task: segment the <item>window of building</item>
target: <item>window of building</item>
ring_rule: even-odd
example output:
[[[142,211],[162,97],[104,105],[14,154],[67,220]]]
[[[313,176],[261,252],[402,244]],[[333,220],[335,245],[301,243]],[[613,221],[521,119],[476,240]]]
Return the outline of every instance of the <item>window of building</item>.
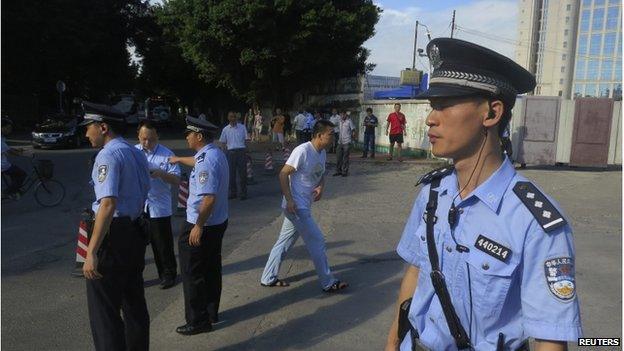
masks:
[[[565,17],[565,23],[568,24],[570,20],[570,17]]]
[[[564,31],[564,36],[568,36],[569,32],[568,28],[567,30],[566,28]]]
[[[605,5],[605,0],[594,0],[594,7],[603,6]]]
[[[565,66],[561,66],[561,73],[565,73]]]
[[[622,61],[623,60],[619,59],[615,62],[614,71],[614,75],[613,80],[616,81],[622,81]]]
[[[613,67],[613,60],[603,60],[602,63],[600,73],[600,80],[606,81],[610,81],[611,79]]]
[[[559,82],[560,85],[563,85],[564,83],[564,79],[560,79]]]
[[[604,16],[605,12],[604,8],[599,8],[594,10],[592,18],[592,30],[602,30],[604,26]]]
[[[598,96],[603,97],[609,97],[611,90],[611,85],[609,84],[599,84],[598,89]]]
[[[584,93],[584,84],[576,84],[574,87],[574,97],[582,97]]]
[[[617,29],[619,13],[619,7],[609,7],[607,11],[606,31],[607,30],[615,30]]]
[[[585,78],[585,70],[586,60],[584,59],[578,59],[576,65],[576,67],[574,76],[576,80],[584,80]]]
[[[567,41],[564,41],[563,44],[563,48],[567,48]]]
[[[592,36],[591,34],[590,44],[589,55],[592,56],[596,56],[600,55],[600,50],[602,38],[602,34],[593,34]]]
[[[613,32],[611,33],[606,33],[604,36],[603,56],[613,56],[616,44],[616,34],[618,33]]]
[[[618,5],[618,7],[621,3],[621,0],[610,0],[608,1],[609,5]]]
[[[599,61],[596,59],[590,59],[587,66],[586,79],[589,80],[596,80],[598,79],[598,75]]]
[[[580,36],[579,34],[578,50],[578,55],[586,55],[587,53],[587,43],[588,35],[586,34],[581,34]]]
[[[586,84],[585,91],[585,97],[596,97],[596,84]]]
[[[591,13],[590,10],[583,10],[581,17],[580,26],[580,31],[582,32],[586,32],[589,30],[590,18]]]
[[[565,61],[567,59],[567,55],[566,54],[562,54],[562,61]]]
[[[559,90],[558,92],[558,96],[561,97],[562,95],[562,90]]]
[[[584,7],[588,7],[592,5],[592,0],[583,0],[582,2],[582,6]]]
[[[620,83],[616,83],[614,87],[612,97],[616,100],[622,100],[622,86]]]
[[[571,4],[567,4],[566,9],[568,11],[572,10],[571,9]]]

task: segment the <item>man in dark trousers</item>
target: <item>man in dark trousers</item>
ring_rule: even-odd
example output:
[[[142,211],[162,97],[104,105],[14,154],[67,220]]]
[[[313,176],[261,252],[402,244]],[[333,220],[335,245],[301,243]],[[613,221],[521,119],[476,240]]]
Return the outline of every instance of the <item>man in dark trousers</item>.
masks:
[[[229,167],[229,199],[236,199],[238,190],[236,180],[238,175],[240,190],[240,200],[246,200],[247,196],[246,157],[246,143],[247,135],[244,125],[238,122],[236,112],[230,111],[227,116],[229,123],[223,128],[219,142],[225,145],[227,152],[227,156]]]
[[[171,157],[169,162],[174,163],[180,162],[193,168],[189,181],[189,195],[187,203],[187,216],[179,241],[179,255],[184,291],[186,324],[177,328],[176,332],[186,336],[212,331],[212,323],[217,322],[222,283],[221,267],[221,255],[222,239],[228,224],[228,199],[229,175],[228,164],[225,154],[212,143],[218,128],[210,122],[187,116],[186,140],[190,148],[197,153],[192,157]]]
[[[169,157],[174,156],[173,152],[158,142],[158,134],[155,126],[150,121],[142,121],[138,129],[138,136],[139,144],[134,146],[144,153],[148,161],[151,182],[147,200],[145,206],[145,211],[149,218],[149,236],[159,277],[161,290],[174,286],[177,274],[177,265],[174,251],[173,238],[171,226],[172,207],[171,186],[179,184],[181,173],[179,165],[173,165],[168,162]]]
[[[150,185],[147,159],[142,153],[119,136],[125,125],[124,114],[107,106],[92,104],[86,102],[82,104],[86,112],[82,125],[86,126],[86,136],[94,148],[102,148],[97,155],[93,166],[92,177],[96,199],[92,207],[95,218],[83,268],[83,273],[86,279],[88,309],[95,350],[149,350],[149,325],[150,321],[144,296],[143,275],[146,238],[139,218],[143,210]]]

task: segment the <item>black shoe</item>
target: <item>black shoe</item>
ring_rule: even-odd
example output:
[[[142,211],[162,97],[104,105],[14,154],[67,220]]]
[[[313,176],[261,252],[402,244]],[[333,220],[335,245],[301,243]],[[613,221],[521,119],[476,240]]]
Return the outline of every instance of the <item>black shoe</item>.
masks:
[[[163,289],[167,289],[172,287],[175,286],[176,282],[175,278],[163,278],[160,284],[160,288]]]
[[[342,174],[343,173],[337,172],[332,175],[333,176],[341,176]]]
[[[183,335],[194,335],[198,334],[212,331],[212,326],[209,320],[205,322],[201,323],[193,325],[194,324],[187,324],[176,328],[176,332]]]

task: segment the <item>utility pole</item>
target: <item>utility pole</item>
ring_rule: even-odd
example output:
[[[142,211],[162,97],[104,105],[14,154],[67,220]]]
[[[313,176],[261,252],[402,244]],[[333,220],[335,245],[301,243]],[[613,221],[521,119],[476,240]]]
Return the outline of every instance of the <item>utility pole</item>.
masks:
[[[417,39],[419,22],[417,19],[415,29],[414,44],[413,55],[413,59],[412,70],[415,70],[415,64],[417,52]]]
[[[451,33],[450,37],[453,38],[453,35],[455,27],[455,12],[457,11],[453,10],[452,20],[451,27]]]

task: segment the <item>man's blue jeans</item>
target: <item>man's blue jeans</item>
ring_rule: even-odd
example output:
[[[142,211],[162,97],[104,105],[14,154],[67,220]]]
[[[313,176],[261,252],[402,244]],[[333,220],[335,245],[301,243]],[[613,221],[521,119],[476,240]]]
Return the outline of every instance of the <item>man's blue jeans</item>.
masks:
[[[316,272],[319,277],[321,286],[324,289],[328,288],[337,281],[330,271],[326,254],[325,240],[323,234],[311,215],[311,210],[297,210],[295,215],[284,210],[285,218],[278,238],[272,249],[262,275],[261,283],[267,285],[273,284],[278,277],[280,266],[287,253],[297,240],[300,234],[303,238],[306,248],[314,264]]]
[[[370,150],[371,156],[374,157],[375,153],[375,134],[369,134],[365,133],[364,135],[363,156],[367,156],[368,155],[368,151]]]

